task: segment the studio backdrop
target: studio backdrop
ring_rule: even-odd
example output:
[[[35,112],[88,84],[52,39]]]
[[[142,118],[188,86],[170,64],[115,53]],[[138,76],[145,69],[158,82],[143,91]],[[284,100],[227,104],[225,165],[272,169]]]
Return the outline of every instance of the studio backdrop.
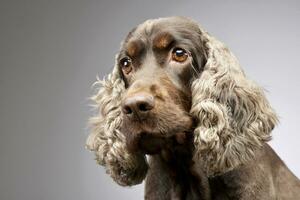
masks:
[[[280,122],[273,131],[273,139],[270,144],[294,173],[300,178],[299,141],[300,103],[300,61],[299,57],[300,47],[300,1],[240,1],[236,0],[220,1],[170,1],[141,1],[137,0],[127,1],[96,1],[63,0],[59,1],[33,0],[23,1],[19,0],[0,0],[0,182],[0,200],[43,200],[88,199],[92,200],[121,199],[139,200],[143,198],[143,184],[137,186],[124,188],[117,185],[93,159],[94,155],[85,149],[85,144],[89,131],[87,127],[88,118],[94,114],[88,98],[93,94],[92,85],[96,80],[96,76],[102,77],[111,71],[114,64],[115,54],[119,51],[120,43],[131,29],[147,19],[177,15],[191,17],[200,23],[206,30],[226,44],[236,55],[248,76],[264,88],[271,105],[276,110]]]

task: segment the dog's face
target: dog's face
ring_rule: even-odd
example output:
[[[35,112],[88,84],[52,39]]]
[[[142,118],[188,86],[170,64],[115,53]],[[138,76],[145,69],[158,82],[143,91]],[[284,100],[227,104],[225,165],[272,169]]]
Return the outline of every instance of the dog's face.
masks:
[[[200,29],[195,24],[187,22],[180,18],[172,18],[170,19],[162,19],[143,24],[130,32],[123,44],[118,57],[118,63],[119,71],[125,83],[126,91],[121,103],[123,120],[122,131],[126,137],[127,147],[132,151],[140,150],[149,153],[158,153],[172,138],[185,137],[186,133],[191,132],[194,124],[194,120],[189,113],[191,105],[191,85],[193,78],[201,72],[204,61],[203,51],[198,33]]]
[[[93,98],[99,110],[99,114],[91,119],[92,131],[87,141],[87,147],[95,152],[99,163],[106,166],[109,174],[121,185],[131,185],[139,183],[144,179],[147,169],[145,154],[165,153],[165,148],[175,150],[179,147],[188,147],[188,153],[191,153],[195,161],[200,160],[207,175],[212,176],[227,172],[252,159],[255,151],[270,139],[271,132],[277,122],[276,115],[266,98],[262,89],[246,77],[233,53],[221,42],[209,34],[194,21],[183,17],[171,17],[146,21],[135,29],[131,31],[123,43],[112,72],[108,75],[107,79],[97,81],[96,85],[100,86]]]

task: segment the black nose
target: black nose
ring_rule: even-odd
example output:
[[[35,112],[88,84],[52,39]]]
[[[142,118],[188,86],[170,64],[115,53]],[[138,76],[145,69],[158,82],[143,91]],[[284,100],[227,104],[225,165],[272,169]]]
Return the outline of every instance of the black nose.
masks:
[[[128,116],[136,116],[140,117],[144,116],[150,112],[154,107],[154,98],[152,95],[142,94],[136,94],[136,95],[125,98],[122,104],[122,112]]]

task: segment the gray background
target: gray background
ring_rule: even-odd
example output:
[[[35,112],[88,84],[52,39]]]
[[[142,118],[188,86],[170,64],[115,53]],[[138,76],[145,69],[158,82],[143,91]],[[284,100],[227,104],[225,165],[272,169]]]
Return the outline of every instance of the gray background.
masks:
[[[83,148],[88,132],[85,125],[92,112],[87,99],[91,94],[91,86],[97,74],[101,77],[110,71],[114,61],[114,55],[118,51],[120,42],[131,28],[149,18],[174,15],[190,16],[200,22],[210,33],[226,43],[238,57],[248,75],[269,91],[267,95],[271,103],[279,114],[281,123],[274,131],[274,139],[271,143],[276,151],[298,177],[300,176],[299,144],[300,82],[300,61],[299,57],[300,47],[300,3],[296,1],[209,1],[111,1],[70,1],[66,0],[54,1],[34,0],[28,1],[1,0],[0,5],[0,132],[0,200],[51,200],[82,199],[143,199],[143,185],[127,188],[123,188],[115,184],[96,163],[93,159],[93,155]]]

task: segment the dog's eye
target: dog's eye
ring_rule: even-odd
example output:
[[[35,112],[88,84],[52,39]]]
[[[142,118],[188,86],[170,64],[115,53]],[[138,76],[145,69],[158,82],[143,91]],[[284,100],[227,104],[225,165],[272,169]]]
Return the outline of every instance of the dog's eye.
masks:
[[[188,56],[188,54],[184,49],[180,48],[175,48],[174,50],[173,48],[172,55],[172,60],[173,60],[177,62],[183,62],[187,60]]]
[[[125,74],[129,74],[132,70],[132,63],[131,59],[126,57],[127,58],[124,58],[120,60],[120,65],[122,70]]]

